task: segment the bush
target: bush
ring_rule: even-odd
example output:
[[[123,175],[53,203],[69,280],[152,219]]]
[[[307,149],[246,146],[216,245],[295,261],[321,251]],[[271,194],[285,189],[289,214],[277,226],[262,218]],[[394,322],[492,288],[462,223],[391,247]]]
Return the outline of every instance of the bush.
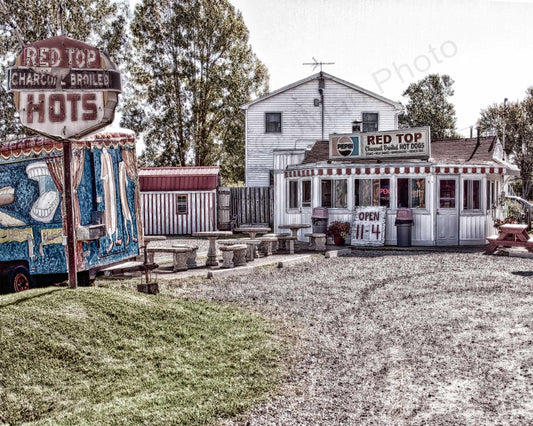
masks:
[[[326,236],[328,237],[332,237],[339,236],[345,239],[350,235],[350,223],[348,222],[334,221],[327,227],[326,232]]]
[[[508,199],[503,199],[500,203],[504,215],[504,219],[497,219],[494,221],[494,225],[497,229],[503,224],[508,224],[506,223],[515,224],[522,223],[524,219],[524,212],[521,205],[517,201]]]

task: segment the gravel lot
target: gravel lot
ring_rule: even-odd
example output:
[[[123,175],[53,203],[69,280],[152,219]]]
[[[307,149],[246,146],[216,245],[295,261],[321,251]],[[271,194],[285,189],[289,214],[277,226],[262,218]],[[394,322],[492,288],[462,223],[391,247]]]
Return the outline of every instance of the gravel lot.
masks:
[[[175,289],[175,294],[242,305],[264,314],[280,323],[282,329],[295,337],[295,349],[288,361],[289,372],[277,395],[240,419],[224,423],[299,425],[365,424],[533,424],[533,264],[531,259],[483,255],[481,250],[464,248],[452,251],[396,251],[358,250],[349,257],[327,259],[317,257],[308,262],[283,269],[265,268],[252,276],[239,276],[222,280],[205,280]]]

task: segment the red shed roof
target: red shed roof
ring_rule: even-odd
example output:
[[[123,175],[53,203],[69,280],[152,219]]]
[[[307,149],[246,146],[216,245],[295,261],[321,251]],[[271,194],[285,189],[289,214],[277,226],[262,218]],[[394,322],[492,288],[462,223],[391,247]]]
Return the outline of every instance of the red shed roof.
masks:
[[[165,191],[212,190],[217,188],[219,183],[219,170],[218,166],[205,166],[201,167],[157,167],[141,168],[139,173],[140,187],[140,191]]]

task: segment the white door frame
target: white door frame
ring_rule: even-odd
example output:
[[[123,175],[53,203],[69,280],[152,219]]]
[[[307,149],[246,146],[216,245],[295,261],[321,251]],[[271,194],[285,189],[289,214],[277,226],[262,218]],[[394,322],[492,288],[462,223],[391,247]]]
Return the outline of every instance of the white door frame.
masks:
[[[436,245],[440,246],[455,245],[459,245],[460,223],[460,179],[459,175],[437,175],[436,194]],[[441,197],[441,181],[455,181],[455,193],[453,198]],[[444,205],[449,203],[449,206]]]

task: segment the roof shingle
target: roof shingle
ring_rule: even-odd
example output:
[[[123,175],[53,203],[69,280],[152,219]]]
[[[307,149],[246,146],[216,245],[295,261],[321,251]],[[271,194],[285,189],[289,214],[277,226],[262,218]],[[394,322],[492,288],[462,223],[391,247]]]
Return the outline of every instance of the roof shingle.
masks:
[[[497,139],[495,135],[490,137],[481,137],[478,144],[477,138],[446,139],[440,140],[435,140],[431,142],[431,156],[428,162],[447,164],[490,164],[494,163],[493,157]],[[329,141],[317,141],[313,146],[302,163],[303,164],[309,164],[321,162],[329,160]],[[408,159],[397,159],[397,161],[404,161]],[[373,159],[371,161],[375,162],[377,160]],[[354,160],[353,162],[358,161],[362,160]]]

